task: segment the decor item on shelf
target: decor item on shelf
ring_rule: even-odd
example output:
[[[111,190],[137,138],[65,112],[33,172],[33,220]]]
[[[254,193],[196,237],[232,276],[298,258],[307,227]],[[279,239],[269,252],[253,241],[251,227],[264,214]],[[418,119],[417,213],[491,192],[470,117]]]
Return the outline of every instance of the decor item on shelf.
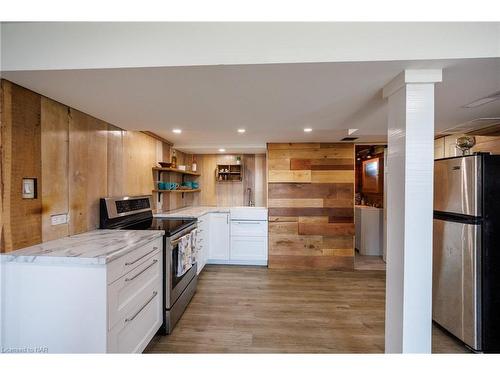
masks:
[[[192,189],[193,187],[193,182],[189,181],[184,181],[182,184],[182,188],[186,187]]]
[[[164,182],[161,181],[157,183],[158,189],[161,190],[167,190],[167,184],[168,183]]]
[[[355,194],[355,205],[359,205],[361,204],[362,196],[359,192]]]
[[[172,163],[168,162],[158,162],[159,165],[163,168],[170,168],[172,165]]]
[[[237,156],[236,159],[236,164],[239,165],[241,164],[241,156]]]
[[[191,170],[193,171],[191,172],[196,172],[197,170],[197,164],[195,159],[193,155],[192,167]]]
[[[182,171],[186,171],[186,165],[178,165],[177,168],[178,169]]]
[[[173,168],[177,168],[177,161],[176,152],[174,149],[173,152],[171,159],[171,167]]]
[[[198,189],[199,187],[199,183],[195,181],[194,180],[191,184],[193,189]]]
[[[468,155],[470,155],[470,150],[476,143],[475,137],[471,136],[463,136],[456,139],[456,148],[457,148],[461,151],[463,156]]]
[[[163,190],[176,190],[179,186],[179,184],[174,182],[166,182],[165,185],[165,189]]]

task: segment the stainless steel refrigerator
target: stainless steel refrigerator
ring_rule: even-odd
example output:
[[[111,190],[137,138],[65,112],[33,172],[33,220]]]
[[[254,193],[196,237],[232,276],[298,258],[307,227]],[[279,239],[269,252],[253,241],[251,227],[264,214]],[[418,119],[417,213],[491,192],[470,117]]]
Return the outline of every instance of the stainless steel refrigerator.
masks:
[[[433,239],[433,320],[462,341],[475,351],[490,352],[500,352],[500,157],[482,153],[468,156],[440,159],[435,161],[434,172],[434,216]]]

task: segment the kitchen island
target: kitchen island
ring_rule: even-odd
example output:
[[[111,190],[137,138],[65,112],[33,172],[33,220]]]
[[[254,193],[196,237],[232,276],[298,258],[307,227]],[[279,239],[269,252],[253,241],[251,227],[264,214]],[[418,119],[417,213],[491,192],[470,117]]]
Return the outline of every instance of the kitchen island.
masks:
[[[2,330],[1,347],[4,352],[91,353],[127,353],[142,352],[163,323],[162,304],[162,241],[163,231],[115,230],[97,230],[48,242],[1,255]]]

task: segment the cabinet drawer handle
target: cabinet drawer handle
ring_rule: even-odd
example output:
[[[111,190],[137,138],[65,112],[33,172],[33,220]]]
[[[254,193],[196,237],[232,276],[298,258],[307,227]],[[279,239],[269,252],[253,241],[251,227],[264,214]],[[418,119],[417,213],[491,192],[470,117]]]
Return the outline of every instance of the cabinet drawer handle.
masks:
[[[126,282],[132,281],[133,280],[142,274],[150,268],[159,261],[156,259],[154,259],[152,263],[141,271],[132,277],[130,278],[126,278],[125,281]]]
[[[158,294],[157,291],[154,291],[152,297],[149,298],[135,314],[129,318],[126,318],[125,321],[126,323],[134,320],[142,311],[157,295]]]
[[[131,262],[126,262],[125,265],[126,266],[132,265],[136,263],[150,254],[159,249],[157,248],[159,247],[153,247],[153,250],[140,257],[135,260]]]

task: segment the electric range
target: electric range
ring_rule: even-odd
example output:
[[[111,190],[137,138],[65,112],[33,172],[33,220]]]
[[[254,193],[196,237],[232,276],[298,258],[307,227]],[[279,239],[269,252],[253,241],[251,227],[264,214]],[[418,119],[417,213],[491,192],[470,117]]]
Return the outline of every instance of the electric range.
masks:
[[[179,320],[196,291],[197,283],[197,264],[194,262],[191,268],[182,275],[177,276],[177,269],[179,246],[181,238],[196,229],[197,219],[154,218],[152,211],[152,196],[127,196],[123,197],[109,197],[100,199],[100,229],[146,230],[163,230],[165,233],[163,237],[163,303],[165,312],[164,317],[164,322],[160,330],[160,334],[170,334],[178,320]]]

